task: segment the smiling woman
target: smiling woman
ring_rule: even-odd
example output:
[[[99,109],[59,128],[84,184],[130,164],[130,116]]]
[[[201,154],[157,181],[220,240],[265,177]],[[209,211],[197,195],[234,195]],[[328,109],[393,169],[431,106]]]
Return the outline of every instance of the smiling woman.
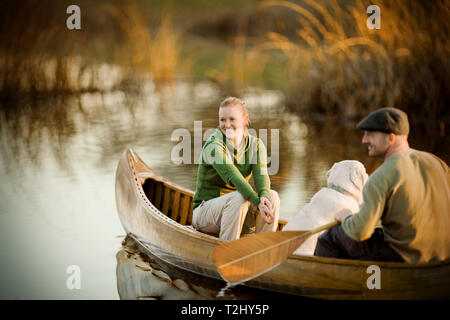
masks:
[[[204,233],[217,234],[221,240],[233,240],[239,238],[243,228],[257,232],[276,231],[279,214],[280,201],[278,195],[274,190],[270,190],[270,181],[267,171],[267,159],[266,148],[260,139],[249,134],[246,128],[249,118],[243,101],[234,97],[228,97],[220,104],[219,113],[219,126],[204,145],[201,156],[194,199],[193,226]],[[248,181],[253,173],[256,189],[256,193]],[[255,214],[258,209],[259,215]]]
[[[235,148],[237,148],[241,145],[243,138],[244,134],[244,130],[248,123],[249,119],[245,106],[245,102],[233,97],[229,97],[223,101],[220,105],[219,114],[219,120],[220,128],[222,132],[226,137],[232,141]],[[229,108],[225,108],[229,106]]]

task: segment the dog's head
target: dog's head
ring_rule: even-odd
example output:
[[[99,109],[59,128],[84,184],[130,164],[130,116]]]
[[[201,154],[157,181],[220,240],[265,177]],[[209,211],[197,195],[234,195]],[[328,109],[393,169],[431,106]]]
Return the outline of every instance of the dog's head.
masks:
[[[353,195],[357,199],[359,203],[362,203],[362,191],[365,184],[368,178],[364,165],[360,162],[355,160],[345,160],[335,163],[330,170],[329,169],[326,175],[328,184],[332,184],[342,188]]]

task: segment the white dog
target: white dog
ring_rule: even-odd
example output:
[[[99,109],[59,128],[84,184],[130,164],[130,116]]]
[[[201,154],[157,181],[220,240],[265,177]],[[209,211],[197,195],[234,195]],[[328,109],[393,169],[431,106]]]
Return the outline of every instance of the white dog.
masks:
[[[297,230],[310,230],[319,226],[332,222],[335,218],[336,213],[344,209],[348,209],[354,213],[359,212],[359,206],[362,202],[362,189],[368,178],[364,165],[360,162],[355,160],[346,160],[335,163],[330,170],[326,174],[328,186],[318,191],[312,198],[309,204],[305,205],[286,225],[282,231]],[[309,237],[294,253],[298,255],[313,255],[320,232]]]

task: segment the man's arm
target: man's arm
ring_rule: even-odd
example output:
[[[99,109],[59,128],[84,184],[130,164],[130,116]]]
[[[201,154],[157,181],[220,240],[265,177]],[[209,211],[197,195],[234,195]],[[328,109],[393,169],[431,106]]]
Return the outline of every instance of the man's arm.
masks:
[[[369,239],[373,233],[379,220],[383,214],[387,198],[390,192],[389,181],[389,173],[381,167],[371,175],[368,180],[363,189],[363,202],[360,208],[360,211],[354,215],[348,215],[343,218],[341,225],[345,233],[351,238],[357,241],[363,241]]]

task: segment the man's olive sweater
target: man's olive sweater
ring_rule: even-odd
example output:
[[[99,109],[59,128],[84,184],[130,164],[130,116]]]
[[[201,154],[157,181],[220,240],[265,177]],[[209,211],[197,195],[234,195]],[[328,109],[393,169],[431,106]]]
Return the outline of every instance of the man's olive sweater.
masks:
[[[381,220],[385,241],[409,263],[445,260],[450,257],[450,176],[449,169],[445,162],[430,153],[410,149],[390,156],[369,178],[363,189],[363,202],[358,213],[344,218],[342,222],[342,228],[347,235],[357,241],[363,241],[370,238],[379,220]]]

